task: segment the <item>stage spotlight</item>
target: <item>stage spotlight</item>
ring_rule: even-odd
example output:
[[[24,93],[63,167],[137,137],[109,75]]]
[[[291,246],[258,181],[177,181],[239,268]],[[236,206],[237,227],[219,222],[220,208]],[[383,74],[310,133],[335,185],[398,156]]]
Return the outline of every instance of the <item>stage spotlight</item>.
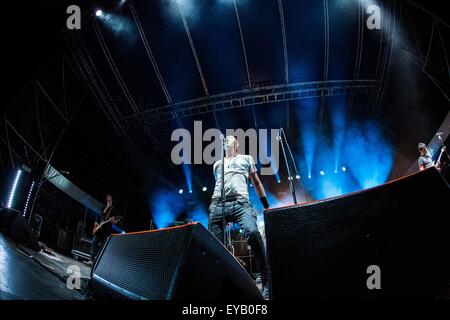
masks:
[[[179,189],[179,194],[181,194],[185,191],[183,189]]]
[[[279,180],[278,178],[277,183],[280,184],[281,182],[280,178]]]
[[[293,178],[294,177],[290,176],[288,178],[289,182],[291,180],[293,180]]]
[[[260,221],[258,225],[261,227],[265,226],[264,225],[264,222],[262,221]]]
[[[95,13],[97,17],[103,16],[101,15],[103,14],[102,10],[97,10]]]
[[[248,186],[252,187],[254,186],[250,183],[250,185]]]
[[[344,165],[342,168],[343,173],[344,172],[348,171],[347,170],[347,169]]]
[[[192,194],[194,192],[191,190],[189,190],[189,193]]]
[[[312,178],[310,174],[308,175],[308,179],[311,179]]]
[[[325,175],[325,173],[322,169],[322,171],[320,171],[320,175],[323,175],[321,176]]]
[[[207,187],[203,187],[202,190],[202,191],[206,192],[204,191],[207,191]]]
[[[337,172],[337,170],[334,170],[335,175]]]
[[[299,180],[300,179],[300,175],[296,175],[296,179]]]

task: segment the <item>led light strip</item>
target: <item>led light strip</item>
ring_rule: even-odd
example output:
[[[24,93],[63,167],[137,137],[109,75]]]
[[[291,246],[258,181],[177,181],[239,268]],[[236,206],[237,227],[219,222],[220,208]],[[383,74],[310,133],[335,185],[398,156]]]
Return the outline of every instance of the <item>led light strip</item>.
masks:
[[[7,206],[9,208],[11,208],[13,203],[14,198],[17,187],[18,182],[22,173],[23,172],[19,169],[16,175],[13,186],[12,187],[9,198]]]
[[[34,188],[35,182],[33,181],[29,191],[25,206],[23,214],[24,217],[26,214],[29,202],[29,201],[31,197],[32,192]]]

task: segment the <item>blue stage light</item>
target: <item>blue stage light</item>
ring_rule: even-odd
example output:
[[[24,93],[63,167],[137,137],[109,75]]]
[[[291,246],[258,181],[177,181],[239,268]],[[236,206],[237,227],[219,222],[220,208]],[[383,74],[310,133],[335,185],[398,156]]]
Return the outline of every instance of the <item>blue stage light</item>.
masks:
[[[168,226],[175,221],[178,216],[183,213],[186,208],[184,199],[180,199],[179,193],[183,193],[184,189],[179,189],[177,194],[177,190],[170,190],[165,188],[163,189],[157,190],[149,200],[149,204],[151,209],[152,219],[157,228],[164,228]]]
[[[187,213],[187,216],[194,222],[198,222],[202,224],[205,228],[208,228],[208,214],[207,209],[201,204],[199,204],[196,206]]]
[[[344,165],[342,168],[343,173],[344,172],[348,171],[347,170],[347,169]]]
[[[102,10],[97,10],[95,13],[97,17],[103,16],[101,15],[103,14]]]
[[[182,164],[182,168],[186,183],[187,188],[189,193],[191,194],[193,189],[192,178],[192,173],[191,166],[187,164]]]
[[[359,185],[361,189],[371,188],[386,182],[391,171],[395,154],[390,142],[384,136],[384,131],[373,122],[366,122],[362,123],[353,123],[347,126],[346,141],[352,141],[344,145],[342,154],[344,162],[351,164],[351,167],[346,167],[346,171],[351,171],[351,174]]]
[[[320,175],[324,176],[325,174],[325,173],[322,169],[320,172]]]
[[[207,187],[203,187],[202,190],[204,192],[208,191],[207,190]]]

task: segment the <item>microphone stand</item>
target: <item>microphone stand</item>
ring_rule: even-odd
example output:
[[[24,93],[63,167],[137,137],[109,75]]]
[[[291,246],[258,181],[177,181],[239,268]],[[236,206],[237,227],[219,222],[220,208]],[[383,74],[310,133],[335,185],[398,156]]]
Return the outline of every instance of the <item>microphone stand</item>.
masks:
[[[223,239],[223,243],[227,249],[228,247],[226,242],[226,238],[225,227],[226,229],[225,220],[225,196],[224,175],[224,160],[225,154],[224,156],[225,150],[225,142],[226,144],[225,138],[222,137],[222,153],[221,174],[221,192],[222,212],[222,225]]]
[[[308,203],[310,201],[306,191],[305,190],[302,185],[295,161],[295,160],[292,153],[285,133],[283,128],[280,128],[282,135],[283,133],[284,141],[285,143],[289,153],[292,163],[294,167],[295,174],[299,184],[300,189],[303,193],[305,197],[305,199]],[[294,176],[290,176],[291,181],[293,177]]]
[[[281,134],[282,130],[280,127],[279,132],[277,138],[281,145],[284,158],[285,161],[288,174],[288,177],[290,189],[293,199],[294,204],[297,204],[296,194],[295,193],[295,189],[292,182],[292,178],[289,165],[288,162],[284,146]]]

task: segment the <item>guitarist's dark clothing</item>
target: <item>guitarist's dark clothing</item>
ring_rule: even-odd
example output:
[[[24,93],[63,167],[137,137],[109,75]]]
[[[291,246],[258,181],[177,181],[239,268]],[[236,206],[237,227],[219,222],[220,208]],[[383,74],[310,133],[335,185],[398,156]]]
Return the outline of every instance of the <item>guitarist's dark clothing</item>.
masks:
[[[97,256],[97,255],[104,243],[107,238],[111,235],[112,231],[112,223],[108,222],[101,227],[95,234],[93,240],[92,248],[91,253],[91,258],[94,262]],[[117,210],[113,204],[105,213],[103,213],[106,206],[102,208],[102,215],[97,215],[95,222],[100,225],[102,222],[107,220],[110,218],[118,216]]]

